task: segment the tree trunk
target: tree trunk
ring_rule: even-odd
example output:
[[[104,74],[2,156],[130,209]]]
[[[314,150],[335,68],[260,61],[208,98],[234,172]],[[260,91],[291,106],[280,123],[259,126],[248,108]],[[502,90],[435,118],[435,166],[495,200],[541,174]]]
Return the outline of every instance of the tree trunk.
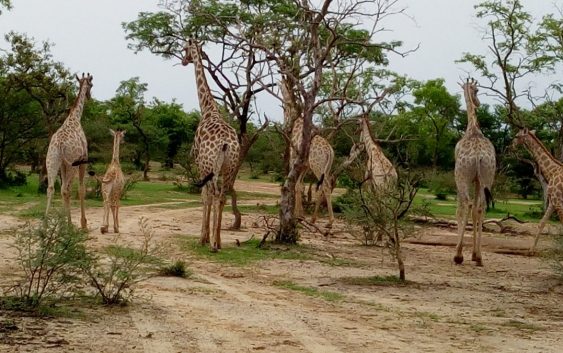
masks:
[[[297,221],[294,215],[295,195],[296,177],[291,178],[289,176],[284,183],[281,190],[280,211],[280,227],[275,240],[280,243],[293,244],[297,243],[298,238]]]

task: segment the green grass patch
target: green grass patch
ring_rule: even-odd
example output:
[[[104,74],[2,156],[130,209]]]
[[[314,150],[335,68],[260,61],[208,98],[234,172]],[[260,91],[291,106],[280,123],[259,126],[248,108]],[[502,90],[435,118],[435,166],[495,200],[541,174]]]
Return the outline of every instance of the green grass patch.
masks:
[[[298,260],[311,260],[312,256],[303,251],[302,246],[297,245],[291,246],[285,246],[282,248],[273,247],[273,246],[262,248],[257,247],[261,241],[254,239],[241,243],[241,247],[233,246],[224,246],[218,253],[211,253],[208,245],[202,246],[199,241],[191,237],[184,237],[180,239],[182,249],[190,252],[199,257],[208,259],[215,262],[226,263],[238,266],[245,266],[258,261],[279,259]]]
[[[172,264],[160,268],[158,273],[162,276],[178,277],[183,278],[187,278],[193,275],[192,271],[186,268],[185,262],[178,260]]]
[[[279,281],[274,281],[273,285],[277,287],[286,289],[296,291],[308,296],[313,297],[321,298],[328,301],[339,301],[344,299],[344,295],[336,292],[320,290],[314,287],[308,287],[299,285],[291,281],[281,280]]]
[[[340,278],[340,281],[345,284],[351,285],[366,286],[405,286],[410,282],[401,280],[398,276],[390,275],[388,276],[381,276],[359,277],[346,277]]]

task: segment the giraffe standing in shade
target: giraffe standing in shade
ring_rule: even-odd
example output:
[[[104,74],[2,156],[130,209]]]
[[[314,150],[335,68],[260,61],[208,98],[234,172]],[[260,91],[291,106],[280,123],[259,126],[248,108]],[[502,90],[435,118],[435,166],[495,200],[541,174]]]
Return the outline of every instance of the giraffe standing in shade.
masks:
[[[211,251],[216,251],[221,248],[221,229],[222,213],[225,203],[225,194],[231,190],[235,181],[240,148],[236,131],[228,123],[223,120],[209,87],[206,79],[202,62],[202,51],[197,42],[189,38],[184,49],[185,54],[182,61],[183,66],[194,63],[199,103],[202,117],[197,128],[192,151],[195,157],[201,180],[198,185],[202,187],[203,215],[201,238],[201,244],[210,243]],[[209,227],[212,205],[213,207],[213,220],[212,239],[210,242],[210,231]],[[220,175],[223,183],[219,184]]]
[[[323,197],[325,198],[329,215],[329,221],[325,227],[331,228],[334,218],[331,200],[332,189],[331,184],[332,179],[330,173],[334,158],[334,153],[333,149],[327,140],[319,135],[315,135],[311,141],[308,159],[307,167],[297,178],[295,194],[295,207],[294,212],[297,217],[303,217],[302,195],[304,190],[304,186],[303,179],[307,171],[310,169],[318,180],[317,185],[317,193],[315,203],[315,207],[311,222],[315,223],[317,218],[319,207]],[[292,117],[296,117],[293,126],[291,133],[290,160],[290,165],[294,162],[297,157],[298,152],[297,150],[301,145],[303,137],[303,119],[292,105],[293,101],[286,86],[287,82],[283,82],[280,86],[284,102],[284,118],[287,122]]]
[[[476,114],[476,109],[480,104],[477,95],[478,90],[476,80],[468,80],[460,86],[463,88],[467,109],[468,123],[465,134],[455,147],[455,177],[458,203],[457,214],[457,221],[459,241],[456,247],[455,263],[460,265],[463,261],[463,237],[470,209],[472,211],[473,229],[473,244],[472,261],[475,261],[477,266],[482,266],[482,259],[480,245],[485,208],[485,202],[488,204],[492,199],[491,189],[494,181],[496,166],[495,150],[490,140],[485,137],[480,129]],[[476,187],[472,205],[470,198],[470,188],[473,183]]]
[[[114,232],[119,234],[119,212],[120,200],[122,195],[125,182],[123,173],[121,169],[119,158],[120,152],[120,144],[123,143],[124,136],[126,131],[114,131],[110,129],[110,133],[113,135],[113,152],[111,162],[105,174],[101,180],[102,184],[102,194],[104,202],[104,211],[103,222],[100,230],[102,234],[107,233],[109,225],[109,213],[111,208],[113,218]]]
[[[534,132],[524,128],[518,132],[513,141],[513,147],[520,145],[524,145],[531,154],[538,165],[541,173],[548,185],[546,190],[547,194],[547,208],[538,226],[538,229],[533,243],[530,248],[529,253],[534,254],[541,232],[555,210],[557,212],[560,222],[563,222],[563,163],[556,159],[547,149],[536,136]]]
[[[359,124],[361,124],[361,132],[360,141],[363,145],[368,156],[367,166],[365,176],[365,180],[370,180],[374,190],[376,190],[389,184],[396,181],[398,177],[395,167],[384,154],[379,144],[372,137],[368,115],[364,114],[359,119]]]
[[[60,169],[61,179],[61,192],[69,222],[71,221],[70,208],[70,198],[72,182],[77,171],[79,178],[79,194],[81,213],[81,228],[87,229],[87,223],[84,204],[85,190],[84,177],[88,158],[87,141],[81,125],[81,118],[85,101],[91,98],[90,93],[92,86],[93,77],[89,74],[85,75],[83,73],[82,78],[76,77],[80,85],[78,94],[68,116],[61,126],[53,135],[50,141],[46,158],[47,175],[48,179],[46,216],[48,214],[51,204],[54,191],[55,181]]]

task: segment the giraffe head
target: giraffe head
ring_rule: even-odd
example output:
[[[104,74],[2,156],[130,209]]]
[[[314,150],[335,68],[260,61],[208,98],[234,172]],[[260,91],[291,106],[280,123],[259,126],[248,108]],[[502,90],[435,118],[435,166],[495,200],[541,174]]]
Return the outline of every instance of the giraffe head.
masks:
[[[115,131],[111,129],[109,129],[109,130],[111,134],[114,138],[114,141],[116,141],[120,144],[124,142],[124,138],[126,131],[127,130],[121,130],[119,129]]]
[[[480,102],[477,96],[478,90],[478,83],[474,78],[470,79],[468,78],[465,83],[461,84],[460,85],[464,91],[465,96],[468,97],[469,101],[468,103],[470,102],[472,106],[476,108],[480,106]]]
[[[533,130],[528,130],[528,128],[522,128],[524,129],[520,129],[514,138],[512,143],[511,148],[514,149],[519,145],[522,145],[526,143],[526,141],[534,137],[535,137],[535,131]]]
[[[82,74],[82,78],[77,75],[75,76],[78,81],[80,86],[79,90],[86,89],[86,97],[87,99],[91,99],[91,89],[93,86],[92,82],[93,78],[93,76],[88,73],[86,76],[83,72]]]
[[[182,61],[182,65],[186,66],[187,65],[194,62],[194,60],[199,53],[199,46],[197,42],[193,39],[192,38],[188,38],[183,48],[184,54]]]

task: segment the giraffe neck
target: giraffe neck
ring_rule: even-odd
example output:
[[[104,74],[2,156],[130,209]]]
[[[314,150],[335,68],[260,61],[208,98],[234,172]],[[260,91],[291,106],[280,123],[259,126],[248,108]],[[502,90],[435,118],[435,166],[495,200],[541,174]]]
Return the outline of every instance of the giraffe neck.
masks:
[[[116,163],[119,164],[120,144],[121,143],[120,138],[117,134],[114,138],[113,150],[112,159],[112,163]]]
[[[208,85],[202,60],[200,52],[196,45],[194,45],[191,50],[194,64],[199,103],[202,114],[202,119],[215,115],[210,113],[219,113],[219,111],[210,89]]]
[[[532,135],[528,135],[529,137],[525,139],[525,144],[526,146],[533,156],[539,167],[542,174],[548,182],[560,171],[563,166],[563,164],[557,160],[552,156],[541,142],[536,137]]]
[[[370,151],[371,147],[375,145],[376,145],[371,134],[371,130],[369,126],[369,121],[366,119],[362,118],[362,129],[360,138],[361,142],[365,145],[366,149],[366,151]]]
[[[476,109],[475,105],[471,100],[471,99],[467,93],[465,96],[467,111],[467,115],[468,121],[466,130],[466,134],[473,131],[481,131],[480,128],[476,113]]]
[[[84,106],[86,99],[87,89],[88,89],[84,83],[80,85],[79,93],[78,94],[67,118],[67,121],[74,120],[80,122],[84,107]]]

